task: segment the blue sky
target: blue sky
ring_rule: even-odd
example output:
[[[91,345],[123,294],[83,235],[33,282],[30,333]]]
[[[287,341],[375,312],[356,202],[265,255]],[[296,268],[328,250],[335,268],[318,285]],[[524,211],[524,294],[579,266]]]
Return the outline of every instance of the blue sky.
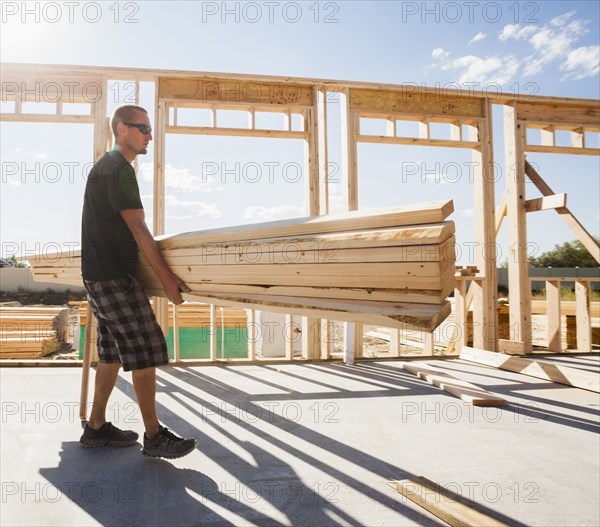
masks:
[[[172,69],[293,76],[482,89],[570,97],[599,98],[599,2],[304,2],[81,2],[73,7],[57,2],[2,2],[1,61]],[[166,232],[172,233],[304,215],[304,187],[302,171],[303,149],[300,140],[169,136],[167,142]],[[92,136],[90,125],[28,124],[2,123],[0,142],[2,163],[1,228],[2,254],[30,252],[78,243],[85,174],[92,159]],[[359,145],[359,207],[364,208],[450,198],[455,201],[458,240],[462,247],[460,264],[471,264],[468,241],[473,239],[472,198],[469,151],[366,144]],[[591,233],[599,235],[600,170],[598,157],[533,154],[528,155],[555,192],[568,192],[568,204]],[[547,211],[528,215],[529,239],[538,253],[574,237],[555,212]],[[329,106],[330,162],[340,166],[339,111],[334,98]],[[153,151],[140,160],[140,187],[151,223],[152,173]],[[126,84],[113,83],[109,110],[130,93]],[[503,165],[502,127],[493,127],[497,164]],[[331,185],[331,209],[342,208],[341,184]],[[153,89],[143,83],[140,102],[152,109]],[[506,255],[505,227],[499,236],[501,261]],[[501,177],[496,186],[496,201],[500,201],[505,181]],[[528,183],[528,197],[539,197],[537,191]],[[598,145],[597,134],[588,136],[589,145]],[[501,126],[501,108],[493,113]]]

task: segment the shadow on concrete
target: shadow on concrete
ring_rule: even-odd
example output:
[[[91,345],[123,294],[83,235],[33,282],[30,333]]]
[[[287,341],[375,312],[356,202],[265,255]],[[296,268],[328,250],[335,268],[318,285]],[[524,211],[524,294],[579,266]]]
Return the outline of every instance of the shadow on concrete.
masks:
[[[351,514],[362,502],[340,508],[336,495],[340,489],[370,499],[375,505],[374,511],[394,511],[417,525],[436,527],[444,524],[406,502],[386,485],[386,480],[412,479],[415,475],[397,466],[281,415],[258,403],[264,400],[296,401],[304,395],[313,399],[358,398],[376,398],[387,395],[398,397],[440,392],[396,371],[391,377],[387,371],[381,374],[332,365],[327,368],[328,375],[339,375],[376,386],[378,390],[322,392],[310,393],[251,394],[236,387],[234,382],[224,382],[193,367],[161,368],[159,391],[169,396],[177,412],[163,404],[157,405],[161,421],[182,435],[199,439],[199,450],[225,472],[227,481],[218,481],[197,470],[177,467],[175,463],[185,464],[188,458],[173,463],[160,460],[148,460],[134,450],[138,447],[85,449],[75,442],[63,443],[59,465],[54,468],[42,468],[39,473],[102,525],[160,526],[164,525],[257,526],[331,527],[344,526],[360,527],[365,524]],[[522,523],[475,502],[469,503],[508,525],[523,527]],[[306,482],[306,473],[298,474],[296,466],[324,474],[317,487]],[[256,417],[256,422],[237,418],[229,409],[243,403],[245,412]],[[361,476],[366,470],[381,480],[381,486],[367,485]],[[287,374],[311,382],[311,367],[302,365],[299,370],[307,375]],[[285,390],[285,386],[269,375],[265,385]],[[131,385],[120,381],[117,388],[130,395]],[[240,368],[228,368],[229,372],[248,377]],[[293,458],[294,466],[280,458],[279,451],[284,451],[287,459]],[[260,376],[249,375],[254,382],[262,382]],[[198,396],[198,388],[208,397]],[[373,525],[378,524],[378,517],[373,516]]]

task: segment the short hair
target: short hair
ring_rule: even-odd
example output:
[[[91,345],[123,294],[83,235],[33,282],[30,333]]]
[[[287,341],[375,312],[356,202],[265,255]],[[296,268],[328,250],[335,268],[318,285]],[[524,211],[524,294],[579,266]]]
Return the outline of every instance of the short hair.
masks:
[[[116,108],[113,112],[111,119],[111,127],[116,141],[118,134],[117,129],[119,123],[124,122],[130,122],[135,117],[135,113],[138,112],[148,113],[146,109],[140,106],[134,105],[123,105]]]

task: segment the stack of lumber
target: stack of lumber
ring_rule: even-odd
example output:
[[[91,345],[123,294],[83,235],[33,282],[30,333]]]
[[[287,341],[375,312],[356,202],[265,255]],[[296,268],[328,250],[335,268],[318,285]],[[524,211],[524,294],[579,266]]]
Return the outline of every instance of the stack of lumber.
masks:
[[[210,305],[205,303],[184,303],[177,307],[177,320],[179,328],[201,328],[210,326]],[[247,314],[244,309],[229,307],[223,307],[224,326],[228,328],[245,328],[247,325]],[[87,323],[87,302],[79,302],[79,310],[80,326],[85,327]],[[173,305],[169,302],[169,325],[172,326],[173,316]],[[218,327],[221,323],[221,314],[220,309],[217,309],[215,322]]]
[[[38,359],[43,356],[57,351],[61,346],[60,337],[57,333],[55,321],[64,309],[60,307],[28,307],[0,307],[0,359]]]
[[[401,328],[418,328],[431,331],[448,316],[451,308],[445,297],[454,289],[455,248],[454,223],[444,221],[453,211],[452,200],[366,212],[358,211],[336,215],[318,216],[186,233],[156,238],[160,251],[172,271],[183,279],[192,291],[183,295],[184,299],[242,308],[249,308]],[[81,286],[79,254],[28,256],[36,280]],[[149,295],[165,296],[163,289],[142,257],[136,274]]]

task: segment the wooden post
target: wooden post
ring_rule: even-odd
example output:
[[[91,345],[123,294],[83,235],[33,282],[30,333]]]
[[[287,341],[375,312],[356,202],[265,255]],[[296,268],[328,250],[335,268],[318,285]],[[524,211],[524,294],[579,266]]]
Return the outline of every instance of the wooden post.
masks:
[[[424,341],[423,342],[423,356],[434,356],[434,336],[432,332],[423,332]]]
[[[287,331],[286,334],[287,336],[285,344],[285,358],[290,361],[294,360],[294,350],[295,334],[294,317],[290,314],[286,314],[285,317]]]
[[[466,324],[467,317],[466,306],[466,297],[467,293],[466,286],[466,280],[457,279],[454,296],[455,300],[455,317],[456,331],[453,331],[453,336],[456,340],[455,341],[454,348],[459,355],[466,343],[466,335],[467,331]]]
[[[159,99],[159,94],[157,88],[155,106],[154,165],[153,228],[153,236],[164,234],[165,226],[165,200],[164,196],[165,192],[165,123],[168,116],[167,103]],[[153,297],[153,305],[157,320],[165,335],[168,334],[168,299],[163,297]]]
[[[591,309],[590,298],[590,283],[587,281],[575,281],[576,303],[576,320],[577,342],[577,350],[581,352],[590,352],[592,349],[592,341],[591,318],[590,313]]]
[[[256,359],[256,341],[257,337],[256,322],[256,311],[253,309],[246,310],[247,314],[247,323],[248,345],[248,357],[253,363]]]
[[[86,314],[86,330],[84,344],[81,387],[80,398],[80,419],[83,424],[87,419],[87,409],[89,385],[89,375],[91,363],[92,353],[91,349],[93,340],[93,320],[94,316],[88,299],[88,304]]]
[[[350,103],[350,90],[346,88],[340,92],[341,132],[342,162],[342,177],[346,207],[348,211],[358,210],[357,149],[356,135],[359,134],[359,118],[357,113],[351,110]],[[355,358],[361,357],[362,351],[362,324],[344,323],[344,361],[348,364],[352,364]]]
[[[210,316],[209,323],[210,329],[209,334],[210,350],[209,352],[211,362],[216,362],[217,358],[217,336],[216,313],[216,307],[214,304],[210,304]]]
[[[523,343],[524,353],[531,351],[531,319],[530,286],[528,275],[525,193],[525,160],[523,152],[523,130],[517,119],[516,102],[504,107],[504,120],[506,184],[508,220],[508,238],[509,244],[508,255],[509,295],[509,313],[511,340]]]
[[[561,312],[560,295],[560,281],[546,281],[546,310],[548,329],[547,346],[549,351],[562,352]]]
[[[395,328],[390,328],[390,355],[393,357],[401,357],[401,333],[399,329]]]
[[[179,333],[178,320],[178,305],[173,304],[172,310],[173,327],[172,325],[173,335],[173,345],[174,354],[173,362],[178,363],[180,359]]]
[[[306,190],[306,196],[308,203],[307,211],[310,216],[318,215],[322,213],[320,209],[321,203],[320,197],[319,164],[319,129],[317,116],[318,108],[318,91],[315,86],[314,101],[314,107],[304,111],[304,127],[308,135],[304,146],[304,158]],[[305,359],[312,360],[320,358],[320,341],[321,320],[313,317],[302,317],[302,354]]]
[[[497,277],[495,218],[494,167],[493,158],[491,112],[491,103],[487,100],[482,102],[484,106],[484,118],[478,122],[478,128],[470,127],[470,141],[481,141],[481,151],[473,150],[474,174],[473,192],[475,217],[476,264],[482,280],[473,281],[474,286],[473,295],[474,306],[473,313],[474,340],[473,346],[480,349],[495,351],[497,347]]]

